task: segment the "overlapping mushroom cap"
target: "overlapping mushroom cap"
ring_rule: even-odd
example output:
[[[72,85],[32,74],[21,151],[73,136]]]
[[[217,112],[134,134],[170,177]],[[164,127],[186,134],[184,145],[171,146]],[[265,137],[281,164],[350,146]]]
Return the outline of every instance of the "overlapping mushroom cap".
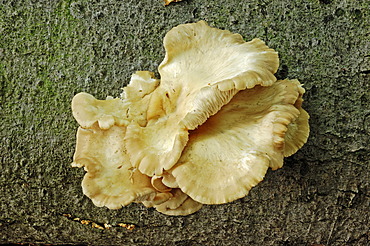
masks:
[[[77,134],[77,142],[73,165],[79,167],[84,166],[87,172],[82,182],[83,192],[93,201],[96,206],[105,206],[111,209],[119,208],[148,195],[155,193],[155,189],[152,187],[150,177],[142,174],[136,170],[132,170],[125,148],[123,141],[125,133],[125,127],[114,126],[107,130],[101,129],[95,124],[92,128],[88,129],[79,128]]]
[[[259,39],[255,39],[249,42],[245,42],[240,35],[209,27],[204,21],[193,24],[180,25],[168,32],[164,39],[164,46],[166,50],[166,57],[159,67],[159,72],[161,76],[161,83],[152,95],[147,114],[148,124],[144,127],[132,124],[128,127],[126,140],[128,152],[133,165],[143,173],[149,175],[160,175],[163,170],[168,170],[175,164],[188,140],[188,130],[192,130],[205,122],[209,116],[213,115],[235,95],[238,91],[258,85],[269,86],[276,80],[274,74],[278,67],[278,57],[276,52],[268,47]]]
[[[200,203],[209,204],[226,203],[245,196],[251,188],[261,181],[269,167],[276,169],[283,165],[285,134],[290,124],[299,117],[301,111],[293,105],[301,96],[302,89],[297,81],[278,81],[270,87],[257,86],[252,89],[240,91],[236,96],[215,115],[211,117],[197,129],[191,132],[189,141],[178,162],[170,171],[181,190]],[[295,136],[301,139],[307,139],[307,135]]]
[[[251,188],[262,180],[268,168],[276,169],[283,166],[283,157],[295,153],[307,140],[309,128],[308,123],[308,115],[301,107],[304,90],[297,80],[288,80],[276,81],[274,74],[279,66],[277,52],[267,47],[259,38],[245,43],[240,35],[209,27],[203,20],[197,23],[181,25],[172,29],[165,37],[164,42],[166,57],[159,67],[161,81],[155,79],[153,73],[142,71],[133,75],[121,98],[102,100],[98,100],[86,93],[76,95],[72,103],[73,115],[81,126],[78,131],[76,151],[73,166],[84,166],[87,172],[83,181],[83,191],[96,205],[118,208],[132,202],[141,202],[148,207],[154,207],[160,212],[171,215],[184,215],[192,213],[201,208],[202,204],[216,204],[229,202],[245,196]]]

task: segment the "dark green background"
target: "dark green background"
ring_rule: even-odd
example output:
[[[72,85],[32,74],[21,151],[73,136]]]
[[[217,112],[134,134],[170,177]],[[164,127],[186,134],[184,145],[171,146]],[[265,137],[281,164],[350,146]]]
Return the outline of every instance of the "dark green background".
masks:
[[[42,1],[30,0],[21,1],[1,0],[0,5],[0,134],[1,138],[0,195],[0,243],[27,243],[125,245],[195,245],[199,244],[248,245],[367,245],[370,237],[369,145],[370,125],[369,93],[370,75],[370,2],[363,0],[299,0],[295,1],[277,0],[213,0],[187,0],[164,7],[161,0]],[[212,26],[240,33],[247,41],[258,36],[279,53],[281,64],[277,76],[283,78],[299,79],[306,89],[304,107],[310,114],[311,133],[307,144],[295,155],[286,159],[284,167],[277,171],[269,170],[263,182],[253,189],[247,197],[225,205],[205,206],[197,213],[184,217],[166,216],[135,203],[117,211],[96,207],[82,194],[80,183],[85,171],[70,167],[74,150],[77,125],[71,114],[70,101],[77,92],[85,91],[103,100],[107,95],[117,96],[136,70],[155,70],[164,57],[162,42],[164,36],[174,25],[205,20]],[[104,231],[67,219],[62,213],[101,223],[115,224],[119,221],[138,225],[132,232],[118,226]]]

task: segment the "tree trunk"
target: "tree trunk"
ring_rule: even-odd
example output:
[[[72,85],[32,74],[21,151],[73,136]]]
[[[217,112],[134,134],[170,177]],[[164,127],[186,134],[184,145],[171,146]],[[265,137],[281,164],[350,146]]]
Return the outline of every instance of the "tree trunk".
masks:
[[[369,245],[370,232],[369,154],[370,118],[369,102],[370,54],[370,5],[369,1],[299,0],[295,1],[275,0],[226,1],[218,0],[211,1],[188,0],[164,6],[161,0],[122,1],[106,0],[99,1],[69,0],[54,1],[2,0],[0,4],[0,41],[1,123],[0,222],[0,243],[10,243],[124,245]],[[247,40],[257,37],[265,41],[268,46],[279,52],[280,66],[277,78],[298,78],[306,90],[303,107],[309,112],[311,132],[308,142],[299,152],[285,160],[284,168],[274,171],[269,170],[264,180],[245,197],[229,204],[204,206],[199,212],[185,217],[166,216],[136,203],[118,210],[96,207],[82,192],[80,184],[85,170],[71,167],[77,124],[72,116],[70,105],[73,95],[83,90],[103,100],[107,95],[118,97],[121,89],[129,80],[131,74],[138,70],[155,71],[164,57],[162,42],[165,33],[178,24],[193,22],[204,19],[212,26],[241,34]]]

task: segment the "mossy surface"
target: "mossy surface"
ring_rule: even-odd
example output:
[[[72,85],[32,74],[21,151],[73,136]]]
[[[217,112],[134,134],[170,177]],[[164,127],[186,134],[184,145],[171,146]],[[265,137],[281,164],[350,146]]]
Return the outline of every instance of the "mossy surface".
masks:
[[[369,1],[309,0],[287,1],[283,0],[215,1],[186,0],[164,7],[161,0],[124,1],[104,0],[17,1],[13,0],[1,0],[0,5],[0,112],[2,119],[0,130],[1,143],[0,190],[0,243],[27,243],[117,245],[221,245],[365,245],[369,243],[369,222],[370,193],[369,188],[370,88],[370,5]],[[165,216],[135,203],[116,211],[96,207],[82,194],[80,183],[85,171],[69,167],[73,156],[77,124],[71,115],[70,104],[73,95],[83,90],[103,100],[107,95],[118,96],[132,73],[138,70],[155,71],[165,55],[162,43],[165,33],[178,24],[193,22],[205,19],[211,26],[239,33],[247,40],[258,37],[279,52],[281,63],[277,77],[299,79],[306,89],[304,107],[310,114],[311,133],[308,143],[297,153],[286,160],[283,169],[268,172],[264,181],[254,188],[248,196],[229,204],[203,207],[198,213],[184,217]],[[119,227],[101,230],[68,218],[64,214],[102,224],[132,223],[138,226],[132,231]]]

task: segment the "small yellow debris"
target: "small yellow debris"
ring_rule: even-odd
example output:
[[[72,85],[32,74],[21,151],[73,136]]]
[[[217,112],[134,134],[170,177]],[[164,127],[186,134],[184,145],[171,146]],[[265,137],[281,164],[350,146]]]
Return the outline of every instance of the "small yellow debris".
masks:
[[[86,225],[90,223],[92,221],[88,220],[81,220],[81,222],[80,220],[81,224],[86,224]]]
[[[92,222],[92,227],[95,228],[102,230],[104,230],[104,227],[101,226],[94,222]]]
[[[118,223],[117,225],[121,227],[125,228],[129,230],[133,230],[135,227],[136,226],[132,224]]]
[[[105,223],[104,224],[105,229],[109,229],[112,228],[112,225]]]
[[[79,222],[82,224],[87,225],[91,224],[92,228],[101,229],[99,230],[109,229],[115,227],[121,227],[126,228],[126,229],[131,231],[132,230],[135,228],[135,225],[131,224],[121,223],[115,224],[117,225],[112,225],[108,223],[104,223],[104,224],[94,222],[90,220],[78,218],[79,217],[74,217],[70,214],[62,214],[62,216],[66,217],[70,220]]]

